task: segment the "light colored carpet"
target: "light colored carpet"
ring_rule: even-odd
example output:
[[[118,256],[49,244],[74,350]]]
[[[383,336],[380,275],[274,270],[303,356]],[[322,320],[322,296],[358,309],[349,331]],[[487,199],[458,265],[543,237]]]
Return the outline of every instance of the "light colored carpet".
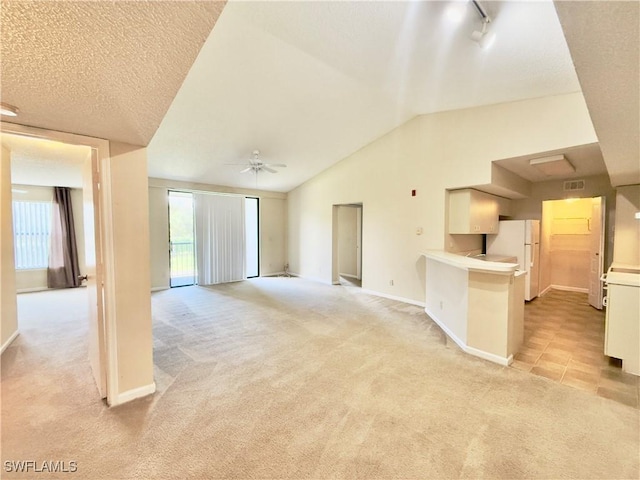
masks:
[[[61,297],[79,292],[48,292],[36,300],[31,294],[19,297],[21,313],[46,299],[58,305],[43,311],[32,307],[31,319],[23,321],[22,334],[2,356],[2,460],[77,460],[77,478],[578,478],[639,478],[639,410],[514,369],[499,367],[446,346],[445,337],[420,308],[366,295],[357,288],[327,286],[294,278],[267,278],[209,288],[186,287],[153,294],[154,334],[157,394],[110,410],[98,401],[86,357],[86,330],[81,319],[64,320],[73,301]]]

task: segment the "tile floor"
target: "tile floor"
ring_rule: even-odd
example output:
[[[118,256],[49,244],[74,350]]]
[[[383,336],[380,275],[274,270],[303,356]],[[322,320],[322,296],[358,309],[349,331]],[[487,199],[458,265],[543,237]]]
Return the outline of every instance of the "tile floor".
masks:
[[[575,388],[587,391],[619,402],[639,409],[640,377],[622,372],[620,361],[604,356],[605,313],[595,309],[588,304],[587,294],[552,290],[542,296],[525,305],[525,322],[524,345],[515,357],[512,366]]]

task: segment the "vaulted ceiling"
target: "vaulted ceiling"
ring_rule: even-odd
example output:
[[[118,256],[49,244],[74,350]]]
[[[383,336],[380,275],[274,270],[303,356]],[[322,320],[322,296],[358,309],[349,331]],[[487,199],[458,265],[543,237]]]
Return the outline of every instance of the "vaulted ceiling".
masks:
[[[19,123],[148,146],[150,176],[233,186],[288,191],[416,115],[421,114],[579,91],[582,85],[605,156],[616,159],[606,167],[621,174],[632,170],[639,156],[629,147],[637,137],[637,62],[637,2],[615,2],[615,10],[603,7],[611,2],[517,1],[482,2],[493,19],[490,28],[496,35],[495,44],[484,50],[471,40],[471,31],[480,28],[480,17],[470,2],[245,2],[177,1],[101,2],[52,2],[1,0],[2,100],[20,107]],[[263,161],[288,164],[278,174],[241,175],[239,167],[226,164],[246,161],[253,150],[261,149]],[[461,22],[451,22],[448,11],[451,5],[462,6]],[[605,73],[614,58],[615,76]],[[617,124],[613,121],[619,108],[625,112]],[[576,74],[567,41],[578,70]]]

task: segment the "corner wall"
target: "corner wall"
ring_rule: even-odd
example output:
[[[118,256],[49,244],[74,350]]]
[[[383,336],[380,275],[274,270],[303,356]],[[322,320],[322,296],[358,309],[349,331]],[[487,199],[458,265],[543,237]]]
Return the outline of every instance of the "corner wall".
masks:
[[[427,249],[444,249],[445,227],[445,189],[491,184],[492,161],[597,142],[582,94],[571,94],[420,116],[415,118],[358,151],[289,193],[289,256],[292,272],[327,283],[331,283],[332,250],[332,204],[363,203],[362,288],[381,294],[418,302],[424,302],[425,263],[419,253]],[[417,197],[411,197],[411,189],[417,189]],[[417,235],[417,227],[423,228],[424,234]]]
[[[0,349],[3,351],[18,333],[15,269],[12,209],[11,174],[10,151],[2,146],[0,158],[0,284]]]
[[[116,323],[114,331],[116,343],[116,356],[111,366],[116,368],[117,382],[117,391],[109,393],[117,404],[155,391],[153,379],[153,347],[151,313],[149,244],[149,210],[146,148],[110,141],[109,177],[109,185],[102,186],[110,199],[108,203],[109,211],[105,212],[110,218],[112,229],[110,233],[113,251],[108,252],[114,259],[112,270],[105,270],[107,281],[114,289],[110,298],[105,298],[106,308],[111,310]],[[113,339],[106,339],[113,345]]]

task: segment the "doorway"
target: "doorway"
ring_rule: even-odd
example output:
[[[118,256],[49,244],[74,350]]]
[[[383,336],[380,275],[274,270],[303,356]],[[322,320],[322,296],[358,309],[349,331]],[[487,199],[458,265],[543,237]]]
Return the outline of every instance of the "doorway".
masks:
[[[588,301],[595,309],[603,309],[603,285],[600,279],[604,269],[605,197],[594,197],[544,201],[542,211],[540,250],[541,265],[540,270],[540,289],[542,294],[551,289],[578,292],[588,294]]]
[[[363,208],[362,204],[333,205],[333,233],[332,284],[362,287],[362,230]]]
[[[169,225],[170,259],[170,288],[195,285],[196,279],[195,245],[194,232],[194,200],[192,192],[169,191]]]
[[[102,243],[100,191],[98,185],[100,175],[98,166],[109,158],[109,146],[107,141],[83,136],[5,123],[3,127],[2,142],[11,151],[9,164],[14,164],[23,145],[26,152],[22,158],[31,158],[31,171],[47,181],[56,183],[40,183],[40,186],[60,184],[64,174],[69,168],[68,149],[81,150],[81,159],[73,162],[76,174],[76,191],[80,193],[77,202],[77,216],[82,217],[84,240],[78,249],[84,248],[84,273],[85,289],[73,289],[85,299],[76,303],[72,314],[81,317],[85,326],[86,342],[88,349],[88,360],[100,397],[106,399],[110,404],[110,393],[118,390],[110,387],[113,377],[108,376],[113,369],[109,368],[109,359],[115,358],[109,353],[115,351],[115,345],[109,344],[108,327],[105,321],[104,303],[103,299],[104,283],[102,260]],[[24,319],[18,309],[16,336]],[[52,312],[45,302],[38,302],[42,312]],[[26,181],[14,178],[12,183],[36,183],[36,181]],[[42,145],[41,149],[35,148],[36,144]],[[16,271],[14,265],[13,275],[15,279]],[[64,344],[56,342],[62,349]],[[50,292],[43,292],[44,296]],[[22,340],[26,341],[26,334]]]

